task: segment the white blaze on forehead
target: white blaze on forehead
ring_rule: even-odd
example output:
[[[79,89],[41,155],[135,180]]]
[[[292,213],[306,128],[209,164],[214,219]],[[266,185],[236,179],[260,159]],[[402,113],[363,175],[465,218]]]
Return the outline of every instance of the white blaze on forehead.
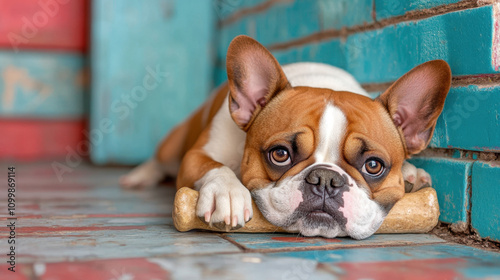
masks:
[[[340,154],[340,147],[345,131],[347,123],[347,120],[343,112],[338,108],[328,103],[320,121],[319,132],[319,142],[315,154],[316,162],[333,163],[339,162]]]

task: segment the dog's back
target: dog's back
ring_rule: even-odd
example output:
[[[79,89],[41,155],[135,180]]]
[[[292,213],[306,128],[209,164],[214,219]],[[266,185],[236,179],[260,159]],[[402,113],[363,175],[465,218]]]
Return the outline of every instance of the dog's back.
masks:
[[[121,179],[121,184],[125,187],[144,187],[153,185],[166,175],[173,177],[177,175],[182,159],[187,151],[191,149],[207,126],[209,126],[217,112],[219,111],[227,98],[229,90],[227,83],[224,83],[213,91],[208,100],[189,117],[170,131],[158,146],[155,156],[149,161],[135,169],[130,173]],[[348,91],[367,96],[367,93],[351,75],[342,69],[322,63],[308,62],[300,62],[284,65],[282,68],[289,81],[292,86],[305,86],[321,88],[326,88],[338,91]],[[228,108],[221,108],[227,110],[229,115]]]

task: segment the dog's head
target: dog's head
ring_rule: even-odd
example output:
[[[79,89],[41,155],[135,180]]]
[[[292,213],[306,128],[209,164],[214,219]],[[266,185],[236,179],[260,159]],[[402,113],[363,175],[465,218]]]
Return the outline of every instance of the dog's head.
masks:
[[[239,35],[230,45],[227,57],[228,80],[230,89],[229,104],[232,118],[240,128],[247,132],[246,144],[241,166],[242,183],[249,189],[260,210],[269,222],[290,231],[297,231],[306,236],[316,235],[331,237],[347,235],[358,239],[368,237],[376,231],[393,205],[404,195],[404,181],[401,169],[405,159],[425,148],[431,139],[437,119],[443,108],[445,98],[450,86],[451,72],[446,62],[439,60],[427,62],[416,67],[396,81],[388,90],[375,100],[350,92],[341,92],[323,88],[292,87],[279,64],[269,51],[253,39]]]

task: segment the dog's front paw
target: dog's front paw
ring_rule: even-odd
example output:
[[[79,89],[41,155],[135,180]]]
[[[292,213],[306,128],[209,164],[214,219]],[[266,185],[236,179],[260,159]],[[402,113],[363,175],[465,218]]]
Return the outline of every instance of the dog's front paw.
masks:
[[[417,168],[413,165],[405,161],[402,168],[402,171],[405,182],[405,193],[415,192],[423,188],[432,186],[432,181],[430,175],[424,170],[420,168]]]
[[[242,227],[251,219],[253,215],[251,195],[248,189],[243,186],[232,170],[227,167],[222,167],[210,171],[194,185],[199,188],[200,195],[197,204],[196,213],[198,217],[210,225],[222,230],[227,231],[231,229],[237,229]]]

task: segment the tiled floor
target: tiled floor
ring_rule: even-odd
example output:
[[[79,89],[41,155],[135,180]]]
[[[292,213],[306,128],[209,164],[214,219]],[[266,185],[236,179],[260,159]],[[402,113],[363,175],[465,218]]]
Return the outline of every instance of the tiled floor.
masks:
[[[500,254],[450,243],[431,235],[376,235],[366,240],[307,238],[291,234],[222,234],[207,232],[177,232],[173,226],[171,216],[174,188],[165,187],[143,191],[124,191],[119,188],[117,182],[119,176],[128,170],[117,168],[96,168],[85,165],[71,167],[72,172],[67,171],[59,182],[50,163],[44,164],[27,164],[16,166],[16,187],[15,272],[8,271],[9,235],[7,207],[7,164],[0,165],[0,178],[2,182],[0,207],[1,227],[0,250],[3,260],[0,265],[0,279],[83,279],[87,280],[188,279],[431,279],[500,279]]]

